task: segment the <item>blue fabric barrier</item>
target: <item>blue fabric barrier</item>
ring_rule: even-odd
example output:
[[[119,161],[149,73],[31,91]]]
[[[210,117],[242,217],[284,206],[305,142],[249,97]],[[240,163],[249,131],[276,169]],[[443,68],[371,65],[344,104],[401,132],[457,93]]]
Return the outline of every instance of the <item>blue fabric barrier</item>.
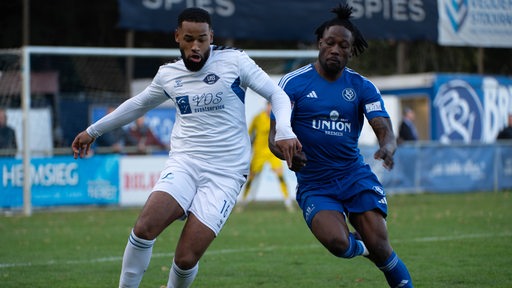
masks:
[[[443,145],[435,143],[421,143],[399,146],[395,155],[395,168],[389,171],[382,167],[382,161],[374,160],[373,155],[378,147],[368,146],[361,147],[361,153],[383,184],[388,194],[401,193],[452,193],[508,190],[512,189],[512,142],[508,143],[457,145]],[[113,155],[95,155],[89,158],[75,160],[72,156],[57,156],[31,159],[31,190],[33,207],[43,207],[73,205],[102,205],[107,204],[118,205],[120,201],[120,158],[129,156]],[[23,167],[21,159],[0,158],[0,208],[21,208],[23,204]]]

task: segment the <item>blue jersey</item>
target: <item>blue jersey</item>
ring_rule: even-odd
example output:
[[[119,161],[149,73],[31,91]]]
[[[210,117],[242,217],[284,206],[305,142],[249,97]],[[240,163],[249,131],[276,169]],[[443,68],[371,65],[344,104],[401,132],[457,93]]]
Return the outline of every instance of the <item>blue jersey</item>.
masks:
[[[292,104],[292,129],[302,144],[308,160],[307,164],[300,172],[296,173],[298,183],[310,182],[327,182],[349,175],[353,170],[365,164],[358,148],[358,141],[364,122],[365,115],[368,120],[380,116],[389,118],[380,93],[376,86],[367,79],[349,68],[345,68],[340,78],[332,82],[320,77],[312,63],[285,75],[278,83],[290,97]]]

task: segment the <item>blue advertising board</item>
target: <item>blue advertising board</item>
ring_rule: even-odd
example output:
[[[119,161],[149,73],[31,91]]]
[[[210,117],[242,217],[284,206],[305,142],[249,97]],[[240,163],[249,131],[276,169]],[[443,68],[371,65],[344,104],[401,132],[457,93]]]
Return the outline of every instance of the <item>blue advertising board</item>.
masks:
[[[394,96],[401,98],[426,98],[424,110],[429,112],[426,129],[431,129],[426,134],[430,136],[429,140],[438,141],[444,144],[453,143],[473,143],[477,142],[494,143],[500,130],[508,125],[508,115],[512,113],[512,77],[501,75],[487,75],[456,73],[422,73],[418,74],[399,75],[376,77],[371,78],[383,95]]]
[[[496,185],[498,186],[498,189],[512,189],[512,143],[506,144],[502,143],[498,143],[498,150],[496,154],[497,164],[495,176]]]
[[[360,146],[362,154],[383,185],[388,194],[401,193],[452,193],[508,190],[512,189],[512,143],[443,145],[438,143],[405,145],[400,145],[395,154],[395,167],[389,171],[382,166],[382,162],[373,158],[377,146]],[[159,165],[165,162],[166,157],[144,156],[98,155],[76,160],[71,156],[58,156],[32,159],[30,167],[31,171],[31,202],[33,207],[44,207],[78,205],[132,205],[136,203],[143,204],[160,170]],[[23,165],[21,159],[2,157],[0,161],[0,209],[20,209],[23,205]],[[290,177],[296,177],[288,170]]]
[[[57,156],[49,158],[33,158],[30,165],[32,205],[36,207],[71,205],[104,204],[117,204],[119,200],[119,155],[96,155],[93,157],[75,160],[72,156]],[[21,159],[7,158],[0,158],[1,176],[0,208],[20,208],[23,204],[23,165]]]
[[[512,78],[503,76],[459,74],[436,74],[435,81],[433,87],[434,94],[431,101],[432,121],[431,130],[432,140],[437,140],[442,143],[461,142],[467,143],[474,142],[483,142],[490,143],[494,142],[499,131],[508,124],[508,114],[512,112]]]
[[[120,17],[119,26],[123,28],[145,31],[156,31],[171,32],[176,28],[178,15],[185,7],[199,7],[211,12],[215,36],[230,39],[296,41],[315,42],[314,30],[325,21],[334,17],[330,10],[339,5],[340,1],[329,0],[313,1],[282,0],[278,1],[270,0],[255,1],[247,0],[222,0],[200,1],[178,0],[169,1],[159,0],[154,1],[138,0],[118,0]],[[351,0],[347,2],[353,7],[353,18],[355,23],[367,39],[381,39],[410,40],[425,39],[436,41],[437,37],[438,10],[436,1],[427,0],[399,1],[377,0],[373,1],[357,0]]]
[[[492,191],[494,188],[494,178],[489,176],[494,174],[494,149],[490,146],[477,146],[470,149],[463,149],[460,147],[450,145],[441,147],[437,146],[423,148],[420,159],[415,160],[420,162],[420,185],[431,191],[447,192],[486,191]]]
[[[477,144],[443,145],[435,142],[434,144],[407,144],[399,146],[394,156],[395,164],[393,169],[389,171],[382,167],[382,161],[373,159],[373,154],[378,147],[361,147],[361,152],[365,159],[384,186],[388,193],[419,193],[424,192],[447,193],[453,193],[483,191],[495,191],[512,189],[512,144]]]
[[[512,3],[508,1],[444,0],[349,0],[345,1],[353,7],[353,20],[366,38],[372,40],[428,40],[442,45],[484,47],[512,47]],[[168,0],[118,0],[120,17],[119,26],[123,28],[145,31],[155,31],[172,32],[176,27],[176,19],[181,10],[188,7],[199,7],[211,12],[215,35],[221,38],[243,40],[276,40],[314,42],[314,31],[319,25],[333,16],[329,11],[342,1],[332,0],[310,1],[284,0],[277,1],[269,0],[254,1],[248,0]]]

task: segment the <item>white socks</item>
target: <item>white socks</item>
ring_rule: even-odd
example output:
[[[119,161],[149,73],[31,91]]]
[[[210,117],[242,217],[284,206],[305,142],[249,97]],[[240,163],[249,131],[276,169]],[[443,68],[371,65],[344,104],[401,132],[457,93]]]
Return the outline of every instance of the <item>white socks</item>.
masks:
[[[127,288],[138,287],[142,279],[144,273],[149,265],[152,253],[152,248],[155,240],[147,240],[137,237],[132,230],[127,244],[125,250],[123,258],[122,268],[119,285],[120,288]],[[183,270],[176,265],[173,259],[173,263],[170,269],[169,278],[167,285],[168,288],[186,288],[190,286],[194,280],[198,272],[198,264],[188,270]]]
[[[173,260],[173,263],[170,269],[169,275],[169,279],[167,284],[167,288],[186,288],[190,286],[194,280],[198,272],[198,263],[192,268],[188,270],[184,270],[178,267]]]
[[[119,285],[120,288],[125,288],[138,287],[142,279],[144,273],[149,265],[152,253],[152,248],[155,240],[146,240],[137,237],[132,230],[124,253]]]

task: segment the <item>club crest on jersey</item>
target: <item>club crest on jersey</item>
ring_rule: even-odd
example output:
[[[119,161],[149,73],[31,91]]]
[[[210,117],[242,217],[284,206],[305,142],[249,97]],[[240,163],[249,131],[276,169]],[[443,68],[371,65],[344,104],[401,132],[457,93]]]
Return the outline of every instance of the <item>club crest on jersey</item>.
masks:
[[[220,77],[213,73],[209,73],[202,81],[209,85],[212,85],[217,82],[220,78]]]
[[[342,92],[342,94],[343,98],[347,101],[354,101],[356,97],[356,94],[354,89],[350,88],[345,88]]]
[[[177,79],[176,81],[175,79],[175,83],[174,88],[178,88],[183,86],[182,81],[181,79]]]
[[[179,109],[181,114],[188,114],[192,113],[192,111],[191,109],[188,95],[184,96],[182,96],[176,97],[176,105],[177,105]]]

